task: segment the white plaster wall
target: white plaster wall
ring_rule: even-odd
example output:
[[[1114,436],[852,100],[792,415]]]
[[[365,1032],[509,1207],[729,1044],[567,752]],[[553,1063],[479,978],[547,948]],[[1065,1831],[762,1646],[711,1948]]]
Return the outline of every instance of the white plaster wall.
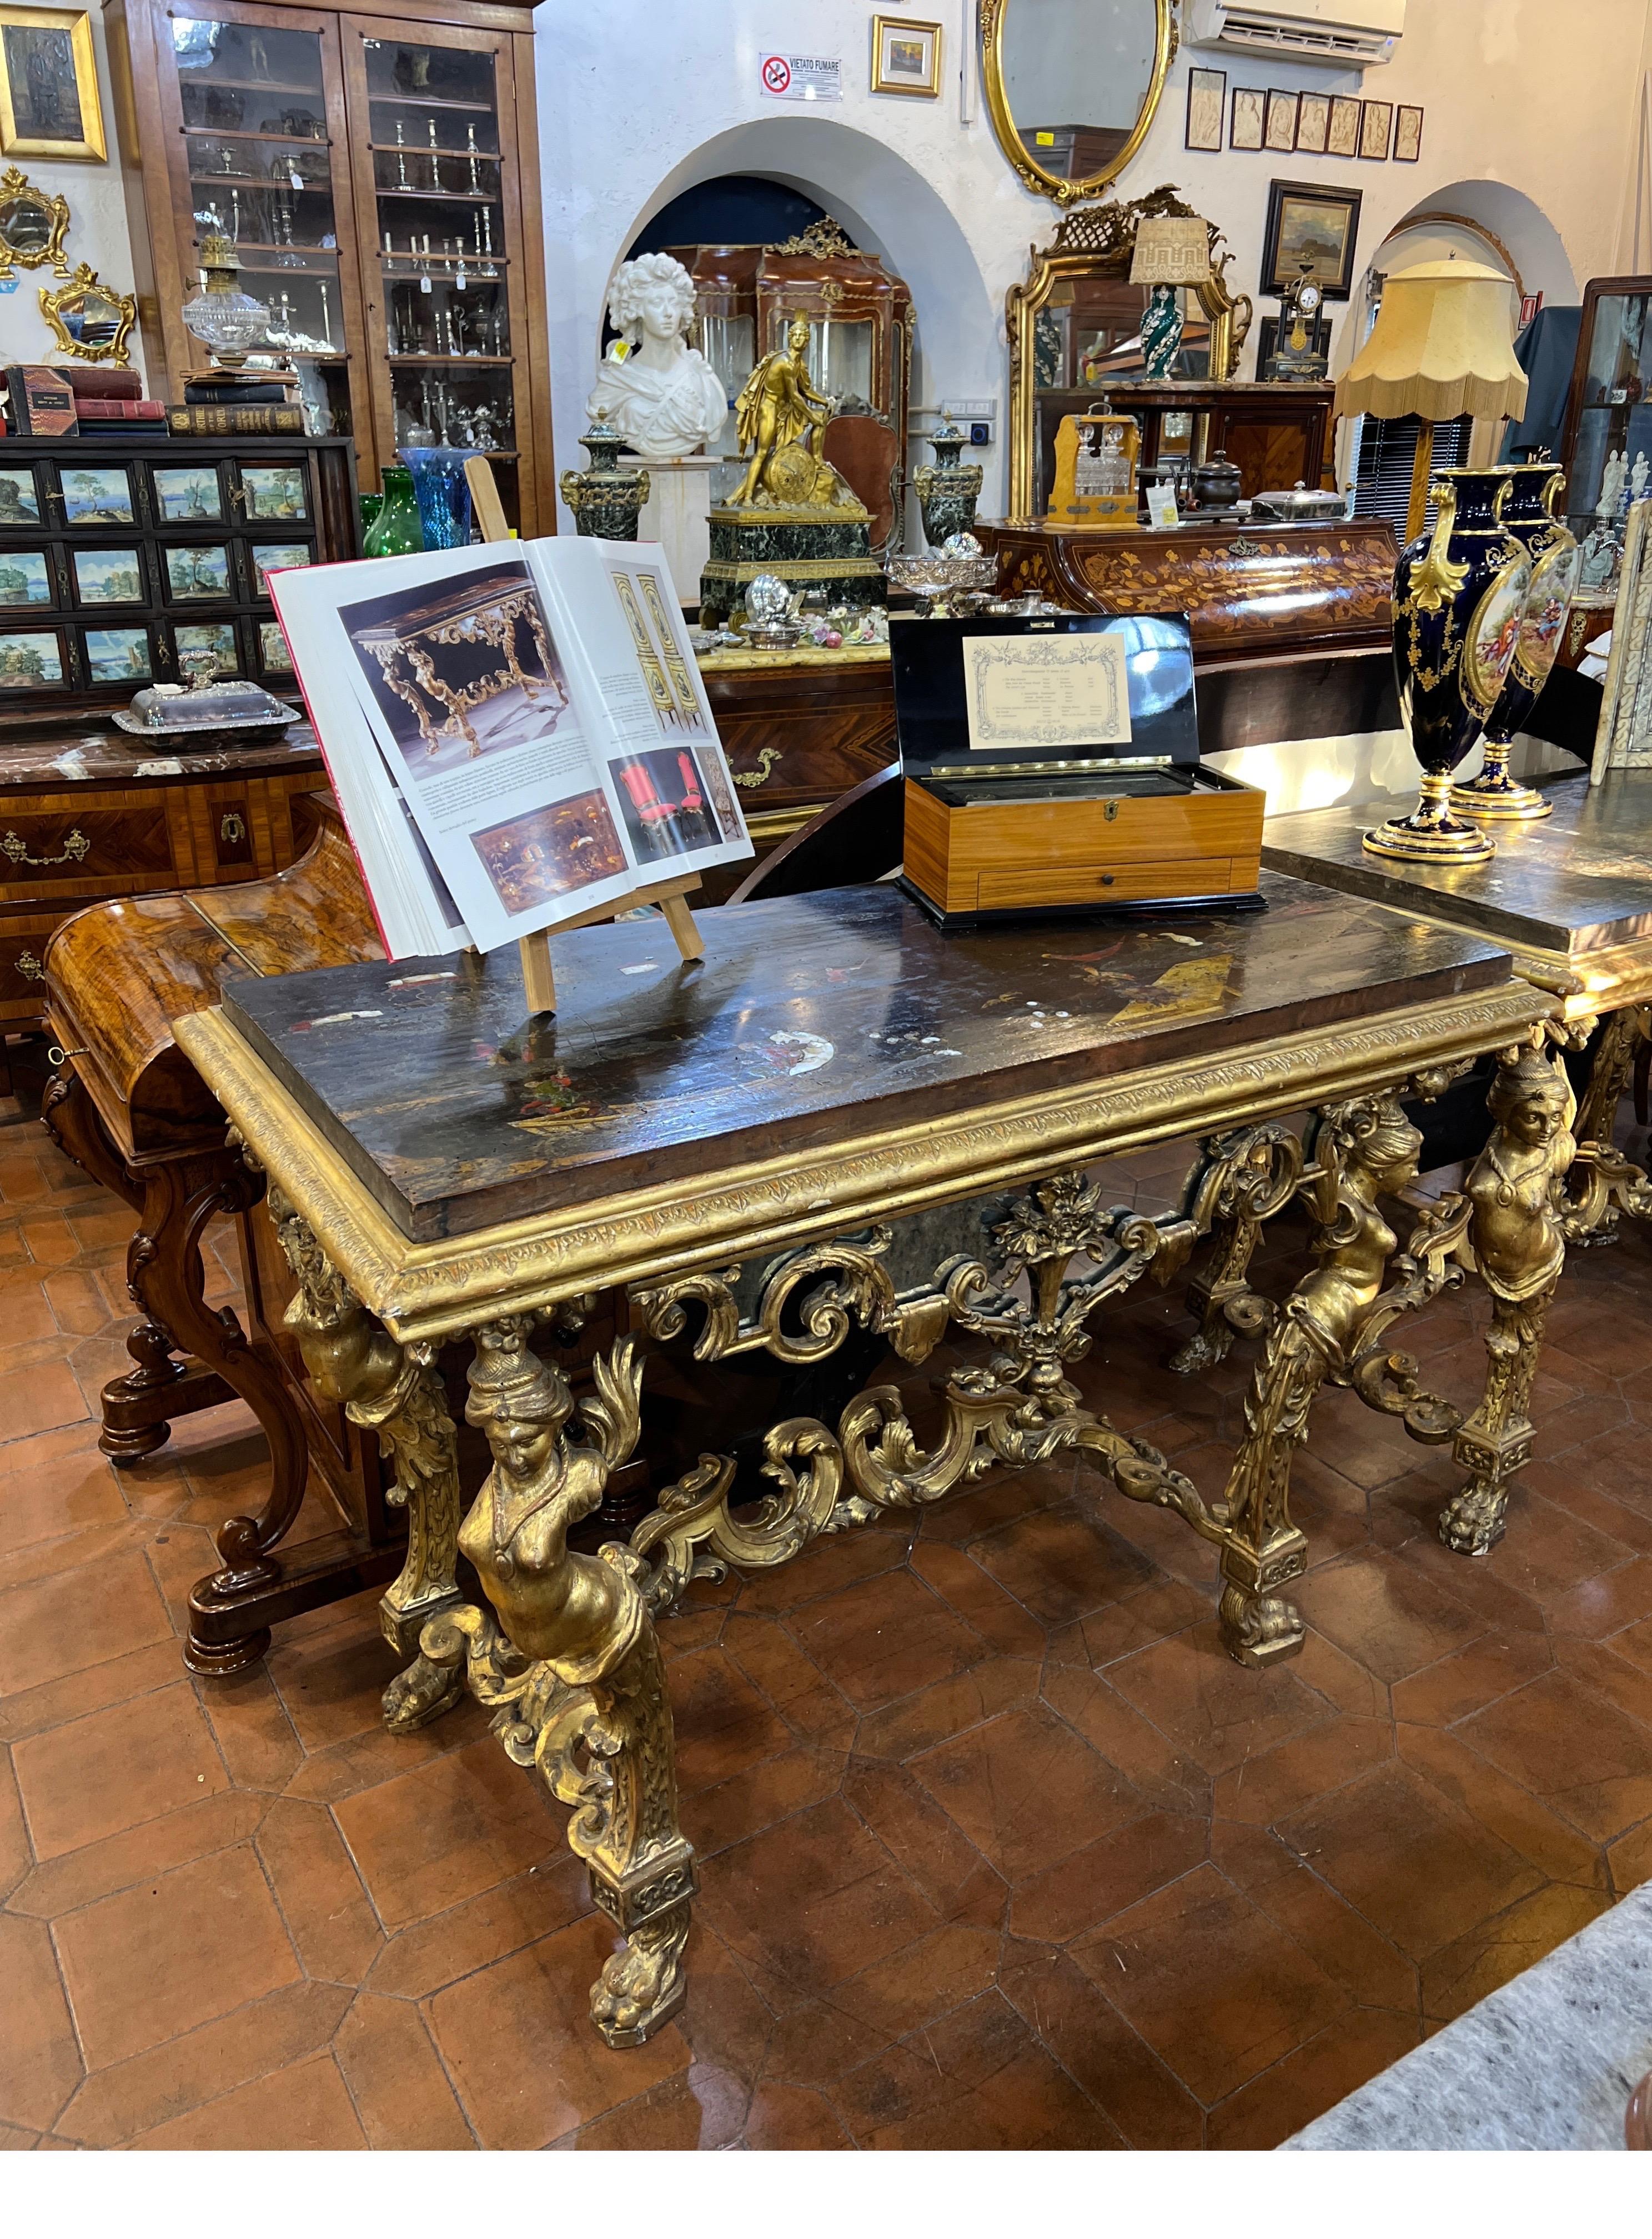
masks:
[[[115,123],[106,43],[100,7],[92,7],[91,22],[105,138],[111,157],[103,163],[55,162],[32,157],[16,159],[31,183],[66,197],[71,217],[63,246],[70,268],[87,262],[116,295],[134,291],[133,260],[118,163],[115,158]],[[48,266],[31,270],[17,269],[15,290],[0,296],[0,363],[74,362],[56,348],[39,308],[39,289],[65,284]],[[141,340],[135,328],[129,345],[134,367],[143,371]],[[44,0],[16,0],[16,5],[44,4]]]
[[[647,216],[692,183],[741,169],[795,183],[841,219],[864,245],[881,249],[913,288],[918,316],[914,402],[1005,393],[1004,296],[1055,224],[1054,205],[1025,189],[997,149],[973,81],[974,0],[921,0],[912,13],[945,24],[944,93],[937,102],[869,94],[870,8],[859,0],[546,0],[535,17],[556,450],[564,464],[576,464],[610,274]],[[1362,275],[1390,226],[1412,210],[1444,205],[1476,217],[1506,241],[1527,284],[1555,303],[1577,300],[1585,278],[1611,270],[1638,151],[1647,0],[1413,0],[1398,60],[1363,76],[1183,48],[1151,132],[1118,185],[1124,199],[1170,182],[1229,236],[1236,288],[1256,293],[1271,177],[1351,182],[1364,192],[1357,257]],[[1423,160],[1415,165],[1184,149],[1186,73],[1192,64],[1225,68],[1234,83],[1356,93],[1426,108]],[[842,56],[846,98],[816,110],[765,99],[758,87],[758,54],[776,50]],[[1005,450],[1000,438],[985,459],[983,511],[1002,507]],[[1356,320],[1335,307],[1332,369],[1347,362]]]

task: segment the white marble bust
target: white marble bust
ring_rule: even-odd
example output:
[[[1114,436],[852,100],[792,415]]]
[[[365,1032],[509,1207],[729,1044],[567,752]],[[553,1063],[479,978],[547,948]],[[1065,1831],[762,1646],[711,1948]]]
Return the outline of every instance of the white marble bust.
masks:
[[[621,266],[608,296],[608,313],[621,336],[602,361],[589,409],[604,414],[634,452],[652,464],[685,458],[719,435],[726,416],[727,401],[721,382],[701,353],[687,346],[683,332],[693,318],[694,290],[692,276],[678,262],[661,254],[647,254]]]

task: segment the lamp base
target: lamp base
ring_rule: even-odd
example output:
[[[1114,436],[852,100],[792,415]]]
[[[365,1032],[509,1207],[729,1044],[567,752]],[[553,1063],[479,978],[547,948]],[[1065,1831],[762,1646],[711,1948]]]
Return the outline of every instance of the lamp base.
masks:
[[[1144,375],[1148,382],[1171,379],[1182,342],[1184,322],[1178,289],[1163,282],[1152,285],[1138,332],[1144,357]]]
[[[1409,818],[1391,820],[1363,835],[1363,849],[1389,860],[1446,866],[1473,865],[1489,860],[1496,852],[1493,841],[1476,824],[1461,822],[1449,813],[1452,790],[1449,774],[1427,774],[1423,779],[1418,807]]]
[[[1487,743],[1483,770],[1476,779],[1450,788],[1450,808],[1475,818],[1535,822],[1553,814],[1553,802],[1536,789],[1513,780],[1509,774],[1509,745]]]

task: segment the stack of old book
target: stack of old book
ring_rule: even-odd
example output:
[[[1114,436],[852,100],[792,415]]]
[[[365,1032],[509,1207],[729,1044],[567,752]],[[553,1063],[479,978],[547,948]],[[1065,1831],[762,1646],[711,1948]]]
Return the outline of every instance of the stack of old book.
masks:
[[[141,376],[134,369],[102,366],[15,364],[6,369],[7,399],[11,431],[16,435],[56,439],[70,435],[111,435],[128,438],[135,432],[165,433],[165,405],[143,398]]]
[[[233,372],[215,370],[191,374],[185,382],[183,403],[170,406],[166,415],[171,434],[180,436],[205,437],[222,435],[292,435],[304,433],[303,412],[298,402],[296,376],[278,371]]]

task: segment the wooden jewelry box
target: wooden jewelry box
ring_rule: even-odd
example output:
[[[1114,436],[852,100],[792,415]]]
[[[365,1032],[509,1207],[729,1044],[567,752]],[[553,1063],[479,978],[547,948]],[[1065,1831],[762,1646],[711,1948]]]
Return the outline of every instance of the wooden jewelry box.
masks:
[[[1257,891],[1264,794],[1199,761],[1189,622],[1186,615],[1071,615],[891,621],[890,640],[897,732],[905,784],[905,887],[939,923],[968,923],[997,917],[1264,907]]]

